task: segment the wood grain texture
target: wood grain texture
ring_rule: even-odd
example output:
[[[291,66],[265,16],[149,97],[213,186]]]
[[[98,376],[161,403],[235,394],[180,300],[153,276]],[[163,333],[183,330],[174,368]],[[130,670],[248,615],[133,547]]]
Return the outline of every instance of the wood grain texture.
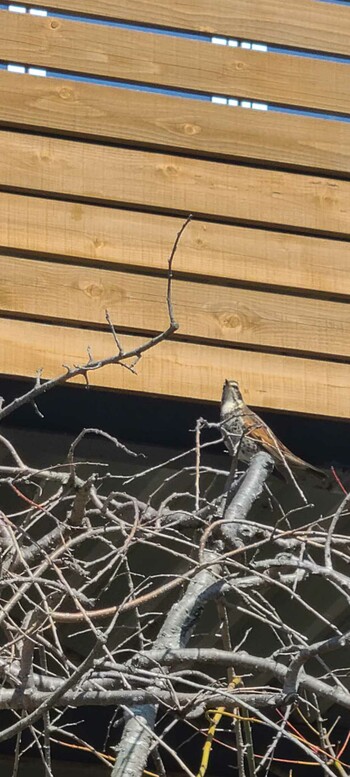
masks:
[[[310,58],[267,53],[217,46],[210,43],[87,23],[76,22],[63,19],[16,14],[0,11],[0,47],[2,60],[64,71],[205,93],[250,99],[297,107],[303,107],[346,114],[350,111],[349,68],[347,64]]]
[[[212,284],[175,280],[173,287],[173,301],[177,319],[180,324],[179,334],[191,339],[216,341],[223,344],[248,345],[259,348],[272,348],[288,351],[300,351],[325,356],[340,356],[350,360],[350,304],[296,297],[288,294],[276,294]],[[166,279],[144,275],[121,272],[2,256],[1,265],[0,312],[45,319],[51,323],[56,320],[106,327],[105,311],[108,310],[117,329],[148,332],[162,331],[167,326],[166,297]]]
[[[77,259],[96,265],[107,264],[111,266],[125,265],[141,269],[165,272],[172,245],[183,220],[178,218],[33,197],[0,192],[0,245],[4,250],[29,251],[35,254]],[[319,292],[331,295],[350,295],[349,250],[348,242],[218,224],[202,221],[191,221],[183,235],[176,254],[175,271],[188,276],[250,283],[256,285],[277,286]]]
[[[105,368],[90,374],[91,385],[106,388],[219,402],[224,378],[233,378],[239,381],[247,403],[255,406],[311,414],[348,418],[349,411],[350,365],[313,360],[276,355],[172,341],[168,341],[146,353],[139,364],[137,376],[117,366]],[[43,366],[45,379],[62,373],[62,364],[84,363],[87,358],[86,349],[89,345],[95,358],[104,358],[113,353],[114,345],[111,334],[16,320],[0,319],[0,374],[33,378],[38,368]],[[142,338],[123,336],[125,350],[140,343]]]
[[[348,55],[350,50],[350,9],[340,5],[332,5],[314,0],[295,0],[289,3],[284,0],[221,0],[217,4],[210,0],[177,0],[176,4],[165,0],[100,0],[98,4],[93,0],[33,0],[31,6],[94,16],[98,18],[142,23],[175,29],[222,35],[226,37],[239,38],[266,42],[298,48]]]
[[[271,163],[330,173],[350,173],[350,123],[279,113],[253,111],[186,99],[111,87],[102,88],[96,85],[52,78],[28,78],[21,75],[0,71],[0,125],[22,129],[29,129],[82,138],[118,142],[219,158]]]
[[[72,196],[90,200],[157,209],[181,213],[256,224],[287,227],[350,236],[350,182],[239,166],[194,159],[70,141],[3,131],[0,135],[0,187],[63,195],[68,198]]]

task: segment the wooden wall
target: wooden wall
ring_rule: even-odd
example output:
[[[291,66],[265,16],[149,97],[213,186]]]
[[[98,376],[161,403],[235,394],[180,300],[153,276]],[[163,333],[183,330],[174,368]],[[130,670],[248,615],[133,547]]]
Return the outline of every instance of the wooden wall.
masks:
[[[106,307],[125,343],[136,342],[166,325],[166,262],[178,229],[189,212],[194,216],[183,237],[175,261],[174,305],[180,333],[142,358],[138,378],[117,366],[92,374],[91,383],[109,388],[218,401],[224,377],[238,378],[251,405],[335,417],[349,417],[350,377],[350,121],[350,63],[341,58],[350,55],[350,7],[312,0],[200,0],[156,0],[53,0],[47,3],[32,1],[30,6],[50,9],[54,14],[44,17],[0,11],[0,49],[2,62],[48,69],[53,77],[39,78],[0,70],[0,374],[29,377],[41,366],[46,377],[56,374],[64,363],[82,362],[90,345],[95,357],[110,355],[113,345],[105,320]],[[213,45],[207,33],[339,56],[339,60]],[[294,108],[293,112],[246,110],[190,97],[192,93],[245,99]],[[61,17],[54,12],[95,17],[95,21],[124,22],[203,34],[200,40]],[[121,82],[189,93],[189,97],[126,89]],[[77,75],[109,80],[111,85],[78,81]],[[67,78],[54,77],[63,70]]]

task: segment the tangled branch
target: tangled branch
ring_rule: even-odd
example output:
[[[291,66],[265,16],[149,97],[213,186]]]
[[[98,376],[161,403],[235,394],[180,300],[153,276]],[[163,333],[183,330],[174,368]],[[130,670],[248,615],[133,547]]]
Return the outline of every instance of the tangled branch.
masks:
[[[140,777],[150,760],[160,777],[166,775],[168,762],[186,774],[204,776],[214,747],[231,754],[241,777],[276,768],[279,758],[287,762],[283,743],[292,748],[294,763],[317,764],[325,774],[334,775],[345,769],[347,738],[337,751],[325,711],[333,707],[350,710],[347,659],[350,634],[343,621],[350,597],[348,514],[348,495],[341,501],[337,494],[329,511],[314,508],[311,519],[307,494],[300,508],[300,490],[308,484],[277,481],[269,453],[255,453],[245,471],[223,450],[220,423],[208,424],[199,419],[194,444],[184,463],[183,453],[155,467],[136,457],[131,449],[108,432],[91,427],[82,431],[70,444],[62,464],[38,469],[33,462],[26,462],[4,434],[0,440],[11,462],[0,466],[1,505],[0,522],[1,575],[0,586],[0,710],[12,711],[13,720],[2,725],[0,743],[16,736],[14,776],[21,756],[21,733],[27,729],[51,777],[50,742],[77,743],[99,758],[115,777]],[[167,300],[169,324],[166,330],[131,351],[124,352],[113,323],[106,314],[117,353],[102,361],[90,357],[85,365],[69,367],[60,377],[43,382],[39,375],[33,388],[0,410],[1,419],[26,403],[36,403],[44,393],[75,377],[112,363],[132,370],[144,352],[173,334],[177,327],[172,305],[172,262],[187,220],[178,234],[169,261]],[[114,709],[103,753],[71,731],[71,711],[94,706]],[[139,469],[131,476],[120,471],[111,475],[99,464],[77,460],[77,448],[88,434],[116,447],[123,461],[133,457]],[[179,746],[189,736],[195,736],[191,758],[184,757]],[[219,445],[220,465],[216,466],[209,453]],[[151,481],[156,473],[161,484],[152,492]],[[205,757],[199,757],[204,738],[206,742]],[[322,604],[337,601],[337,610]],[[315,596],[315,579],[320,593]]]

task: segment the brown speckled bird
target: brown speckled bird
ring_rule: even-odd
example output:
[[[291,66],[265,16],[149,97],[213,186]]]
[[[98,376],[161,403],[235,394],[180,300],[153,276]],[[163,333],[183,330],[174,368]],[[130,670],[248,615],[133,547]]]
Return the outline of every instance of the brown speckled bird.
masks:
[[[271,455],[274,460],[276,468],[286,477],[286,462],[292,471],[297,470],[312,473],[319,478],[328,479],[327,474],[322,470],[314,467],[292,453],[273,433],[266,423],[253,411],[245,404],[237,382],[226,380],[224,384],[221,405],[221,417],[223,437],[227,448],[233,456],[237,451],[238,459],[244,462],[249,462],[253,455],[262,449]]]

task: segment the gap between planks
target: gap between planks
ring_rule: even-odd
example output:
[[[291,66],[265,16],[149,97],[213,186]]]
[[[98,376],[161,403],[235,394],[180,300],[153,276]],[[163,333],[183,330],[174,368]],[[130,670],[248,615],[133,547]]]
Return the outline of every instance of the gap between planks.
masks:
[[[0,186],[2,190],[41,194],[46,197],[61,197],[127,207],[180,215],[192,213],[200,217],[236,223],[253,224],[269,228],[295,230],[317,234],[350,237],[350,182],[346,181],[207,161],[156,153],[83,143],[16,132],[1,131],[0,136]],[[77,202],[77,214],[81,205]]]
[[[0,192],[0,243],[3,251],[28,252],[35,258],[36,253],[43,258],[56,257],[61,261],[80,260],[95,266],[110,267],[127,266],[141,272],[166,272],[168,259],[175,237],[183,222],[180,218],[124,210]],[[283,288],[293,292],[328,295],[332,297],[350,295],[349,256],[349,242],[233,226],[194,220],[187,227],[178,247],[174,268],[176,273],[216,283],[230,283],[239,282],[260,287]]]
[[[308,414],[328,417],[347,418],[350,383],[350,365],[277,355],[226,349],[174,341],[166,341],[144,355],[138,366],[138,376],[115,365],[90,374],[92,386],[172,397],[219,402],[224,378],[237,379],[248,404],[256,407]],[[62,364],[84,363],[88,359],[86,350],[89,345],[94,358],[105,358],[113,353],[114,344],[111,334],[21,321],[0,319],[1,350],[0,357],[0,374],[21,377],[34,377],[38,368],[43,367],[43,379],[62,374]],[[142,342],[142,338],[123,336],[122,341],[125,348],[131,348]]]
[[[54,0],[48,1],[32,0],[30,6],[110,20],[157,26],[170,29],[181,30],[261,42],[307,50],[349,56],[350,46],[350,10],[342,5],[332,5],[314,0],[294,0],[290,3],[279,0],[221,0],[215,4],[212,0],[188,0],[184,3],[169,3],[169,0],[100,0],[98,4],[93,0]]]
[[[350,305],[345,303],[323,301],[261,291],[179,280],[174,278],[172,294],[175,314],[180,326],[178,333],[181,337],[202,343],[211,341],[218,345],[250,348],[306,355],[321,358],[350,360],[350,350],[348,334],[350,328]],[[166,300],[166,279],[145,275],[53,263],[22,258],[1,256],[0,313],[25,318],[39,318],[51,322],[58,320],[71,324],[106,328],[105,312],[107,308],[117,331],[138,331],[144,333],[163,331],[167,325]]]
[[[64,136],[103,143],[118,143],[208,158],[240,161],[245,163],[301,170],[305,172],[346,177],[350,175],[350,123],[272,112],[249,111],[243,108],[232,108],[195,100],[119,88],[56,78],[30,78],[22,75],[0,71],[0,126]]]
[[[270,103],[346,115],[350,113],[349,64],[328,60],[275,53],[267,53],[223,46],[215,46],[208,42],[143,32],[58,18],[32,16],[28,14],[15,14],[2,10],[0,14],[0,48],[3,61],[26,65],[33,65],[56,71],[116,80],[184,91],[261,101]]]

